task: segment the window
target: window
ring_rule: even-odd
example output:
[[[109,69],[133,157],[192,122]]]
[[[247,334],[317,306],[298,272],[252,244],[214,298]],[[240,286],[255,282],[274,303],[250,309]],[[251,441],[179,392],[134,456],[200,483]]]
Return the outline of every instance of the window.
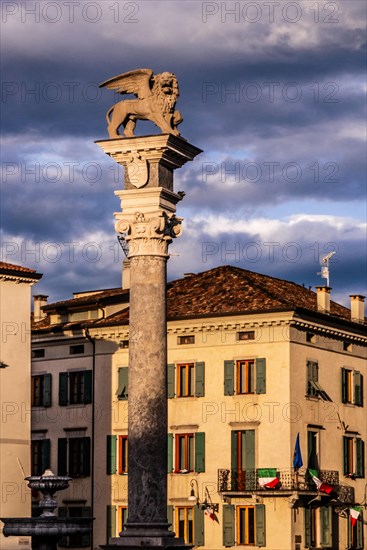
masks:
[[[343,436],[343,470],[345,476],[350,476],[364,478],[365,476],[365,456],[364,441],[360,438],[354,435]]]
[[[238,491],[251,490],[255,490],[257,481],[256,480],[255,457],[255,430],[236,430],[231,432],[231,490]]]
[[[357,520],[357,521],[353,527],[351,524],[350,518],[348,518],[348,549],[355,550],[362,550],[366,547],[364,546],[363,525],[363,511],[361,511]]]
[[[77,371],[63,372],[59,374],[59,405],[62,406],[80,404],[88,404],[92,402],[92,370],[85,370],[83,371]]]
[[[194,511],[194,507],[176,507],[175,511],[176,513],[176,528],[175,532],[177,537],[182,537],[185,543],[194,543],[194,517],[193,519]]]
[[[121,342],[120,340],[119,347],[121,349],[125,349],[129,348],[129,340],[122,340]]]
[[[241,332],[237,332],[236,337],[237,335],[237,340],[240,341],[255,340],[255,331],[239,331]]]
[[[62,438],[58,439],[58,475],[68,475],[72,477],[90,476],[90,437],[74,437],[72,438]]]
[[[261,394],[266,393],[266,360],[263,358],[258,358],[256,359],[246,359],[234,361],[235,360],[230,360],[224,361],[224,395],[233,395],[236,393],[237,395],[252,394]]]
[[[84,345],[82,344],[78,344],[80,345],[71,345],[69,348],[69,353],[72,355],[79,354],[83,354],[84,352]]]
[[[353,351],[353,347],[352,343],[346,341],[344,342],[343,343],[343,351],[351,352]]]
[[[64,536],[58,543],[59,546],[64,547],[75,548],[86,547],[90,546],[90,534],[82,534],[78,533],[74,535]],[[91,507],[59,507],[58,510],[59,517],[77,518],[84,517],[91,517]]]
[[[195,336],[193,335],[186,336],[186,335],[184,336],[178,336],[178,340],[177,341],[178,345],[182,345],[195,344]]]
[[[319,508],[304,508],[304,519],[305,541],[305,548],[312,548],[319,547],[326,548],[334,548],[338,546],[333,545],[332,522],[332,507],[321,507]]]
[[[363,406],[363,377],[359,371],[355,371],[345,368],[341,368],[342,380],[342,402],[346,404],[353,404],[359,406]]]
[[[123,506],[107,505],[106,538],[107,544],[109,538],[118,536],[124,529],[125,531],[124,524],[126,523],[128,514],[128,510],[127,506]]]
[[[107,435],[107,463],[107,474],[110,475],[118,473],[119,474],[128,474],[128,439],[127,435],[122,435],[118,436],[112,435]]]
[[[118,378],[116,395],[119,401],[120,400],[127,400],[128,398],[128,367],[119,367],[118,370]]]
[[[52,382],[51,374],[45,374],[43,375],[32,376],[31,383],[31,405],[34,406],[51,407],[51,380]]]
[[[319,430],[308,430],[307,435],[307,456],[308,458],[307,467],[312,469],[319,470],[320,466],[319,453],[319,448],[320,434]]]
[[[189,363],[171,364],[167,365],[167,395],[169,398],[178,397],[203,397],[205,394],[205,362],[197,362],[195,363]]]
[[[32,351],[32,357],[35,358],[41,358],[45,357],[45,349],[35,349],[33,350]]]
[[[307,332],[306,335],[306,342],[311,343],[315,343],[317,342],[317,338],[315,334],[310,332]]]
[[[223,546],[228,547],[237,545],[262,547],[266,546],[265,505],[259,505],[243,506],[223,505]]]
[[[330,397],[326,393],[321,386],[318,381],[318,364],[316,361],[312,361],[308,360],[307,363],[307,376],[306,393],[307,397],[319,397],[326,401],[331,401]]]
[[[168,434],[168,472],[182,473],[186,473],[190,471],[201,472],[205,472],[205,433],[204,432],[176,434],[174,438],[173,434]]]
[[[43,439],[41,440],[32,440],[31,445],[31,476],[41,476],[45,471],[45,470],[50,468],[50,439]]]

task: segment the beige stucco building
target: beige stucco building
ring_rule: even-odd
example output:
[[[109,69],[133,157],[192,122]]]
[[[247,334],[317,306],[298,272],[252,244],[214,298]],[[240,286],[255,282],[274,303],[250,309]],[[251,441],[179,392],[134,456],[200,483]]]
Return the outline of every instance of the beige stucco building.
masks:
[[[31,512],[31,498],[24,477],[30,474],[30,438],[31,416],[30,391],[31,372],[31,328],[30,324],[31,288],[42,276],[30,269],[0,261],[0,325],[1,329],[0,350],[0,400],[1,408],[0,431],[0,485],[1,489],[0,510],[0,517],[29,517]],[[0,521],[0,548],[8,550],[23,548],[30,548],[30,539],[26,537],[13,537],[5,538],[2,534],[3,523]]]
[[[330,301],[330,289],[321,286],[315,293],[300,285],[233,267],[223,266],[196,275],[192,274],[168,284],[168,349],[167,392],[169,416],[168,445],[168,517],[176,533],[205,550],[262,546],[273,550],[302,550],[306,548],[362,549],[367,538],[365,509],[360,514],[355,527],[351,527],[350,508],[366,504],[365,442],[367,438],[366,391],[366,329],[362,296],[351,296],[351,310]],[[43,306],[44,317],[33,326],[32,399],[33,473],[41,473],[47,467],[75,478],[69,489],[59,496],[61,515],[94,515],[93,537],[62,540],[61,546],[97,546],[119,533],[127,516],[128,442],[128,368],[129,338],[139,338],[140,325],[128,328],[128,288],[75,294],[73,299]],[[296,473],[292,462],[298,433],[303,464]],[[308,469],[325,485],[318,488]],[[203,509],[202,503],[208,504],[207,512],[214,511],[214,521]]]

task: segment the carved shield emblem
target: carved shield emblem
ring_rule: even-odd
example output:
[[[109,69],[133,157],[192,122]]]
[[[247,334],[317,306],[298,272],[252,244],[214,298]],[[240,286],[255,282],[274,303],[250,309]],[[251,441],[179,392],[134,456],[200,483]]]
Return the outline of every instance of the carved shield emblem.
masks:
[[[126,164],[126,168],[128,173],[129,182],[138,189],[146,185],[148,181],[148,164],[146,159],[141,158],[141,156],[136,154],[131,156],[130,161]]]

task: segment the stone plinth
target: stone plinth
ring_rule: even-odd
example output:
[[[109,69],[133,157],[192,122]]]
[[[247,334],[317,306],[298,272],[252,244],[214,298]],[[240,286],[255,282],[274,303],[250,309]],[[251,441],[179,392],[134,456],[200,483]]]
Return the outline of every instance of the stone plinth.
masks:
[[[130,264],[129,366],[128,417],[129,460],[128,493],[128,518],[125,531],[119,537],[110,539],[106,549],[121,547],[131,550],[154,548],[191,548],[169,530],[167,518],[167,407],[166,378],[167,374],[166,267],[168,256],[168,245],[181,234],[181,219],[175,216],[177,203],[183,198],[183,193],[175,193],[173,185],[173,171],[202,152],[183,139],[169,134],[106,140],[95,142],[109,155],[125,167],[124,189],[115,193],[120,198],[122,211],[115,213],[116,222],[115,228],[124,238],[128,244],[128,257]]]

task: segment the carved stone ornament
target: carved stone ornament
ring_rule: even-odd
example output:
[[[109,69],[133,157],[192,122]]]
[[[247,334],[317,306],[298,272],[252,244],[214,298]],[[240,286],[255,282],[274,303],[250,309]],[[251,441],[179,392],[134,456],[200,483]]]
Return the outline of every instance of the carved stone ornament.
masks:
[[[146,159],[142,158],[139,154],[136,154],[131,156],[130,160],[125,165],[127,172],[129,181],[134,187],[139,188],[143,187],[147,184],[149,176],[148,167],[148,163]]]
[[[156,255],[161,256],[168,256],[168,245],[171,243],[173,238],[180,236],[182,232],[181,219],[176,217],[175,215],[169,216],[164,212],[150,218],[146,218],[144,214],[137,211],[132,219],[122,219],[115,223],[115,228],[118,233],[123,234],[125,239],[129,244],[129,248],[128,257],[129,259],[135,256]]]
[[[124,125],[124,137],[133,137],[137,120],[149,120],[159,127],[163,133],[171,133],[177,136],[181,135],[176,126],[183,121],[180,111],[174,109],[179,93],[177,78],[173,73],[165,72],[153,76],[153,71],[149,69],[138,69],[114,77],[102,83],[99,87],[105,87],[121,94],[133,94],[138,98],[118,102],[109,109],[106,116],[108,132],[111,139],[122,137],[118,130],[120,126]]]

